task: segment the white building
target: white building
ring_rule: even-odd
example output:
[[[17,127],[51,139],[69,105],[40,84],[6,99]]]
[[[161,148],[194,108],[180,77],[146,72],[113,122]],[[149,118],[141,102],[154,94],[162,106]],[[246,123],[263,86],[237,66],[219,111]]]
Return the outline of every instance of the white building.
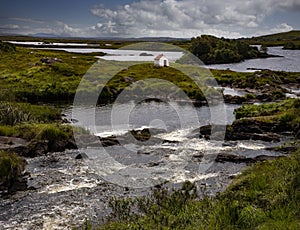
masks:
[[[154,65],[156,66],[165,67],[169,66],[169,61],[167,57],[162,54],[158,55],[157,57],[155,57],[154,61]]]

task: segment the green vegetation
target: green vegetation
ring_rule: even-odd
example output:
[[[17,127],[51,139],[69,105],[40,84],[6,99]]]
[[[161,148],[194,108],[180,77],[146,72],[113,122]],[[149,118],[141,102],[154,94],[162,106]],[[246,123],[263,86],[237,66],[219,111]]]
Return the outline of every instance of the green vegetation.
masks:
[[[69,125],[62,124],[61,114],[61,110],[51,106],[33,105],[26,103],[0,102],[0,136],[16,137],[23,138],[29,141],[38,140],[47,140],[51,142],[57,141],[68,140],[73,137],[73,128]]]
[[[221,39],[213,36],[207,35],[202,35],[201,37],[193,38],[192,37],[190,51],[206,64],[214,64],[227,63],[238,62],[242,61],[246,59],[267,57],[269,56],[265,52],[261,52],[255,47],[250,46],[246,43],[236,40],[221,38]]]
[[[296,42],[289,42],[285,44],[284,45],[283,49],[284,49],[299,50],[300,48],[300,41]]]
[[[293,132],[298,137],[300,133],[300,101],[299,99],[291,99],[275,103],[259,105],[245,105],[235,110],[235,114],[237,119],[244,118],[252,118],[260,121],[272,123],[273,129],[275,131],[288,131]]]
[[[4,102],[0,102],[0,125],[8,125],[12,126],[20,123],[29,122],[43,123],[59,121],[61,120],[61,110],[56,108],[52,106],[48,106],[34,105],[27,103]]]
[[[15,45],[8,43],[0,41],[0,54],[7,53],[13,53],[17,50],[16,49]]]
[[[19,156],[13,153],[8,153],[4,151],[0,151],[0,186],[4,183],[10,182],[15,180],[17,177],[21,176],[25,168],[26,164],[25,160],[24,160]]]
[[[137,95],[145,94],[150,96],[163,95],[167,97],[173,94],[174,95],[179,89],[184,91],[191,99],[195,99],[200,101],[205,99],[203,94],[197,85],[187,76],[183,73],[176,69],[172,67],[164,68],[156,67],[151,63],[147,63],[145,64],[140,64],[131,66],[127,69],[121,71],[115,76],[109,80],[100,96],[102,100],[109,100],[109,98],[116,98],[127,87],[132,86],[130,89],[129,96],[133,96],[128,99],[134,98]],[[135,87],[131,85],[135,82],[143,80],[148,80],[151,79],[159,79],[163,81],[154,81],[150,83],[145,84],[141,84]],[[169,84],[174,83],[173,87]]]
[[[73,126],[56,123],[44,123],[46,124],[40,123],[42,124],[36,123],[22,123],[24,124],[19,124],[12,126],[4,125],[0,125],[0,136],[16,137],[23,138],[29,141],[38,140],[44,140],[57,141],[68,140],[72,137],[73,133],[73,131],[72,127]]]
[[[92,55],[82,54],[74,54],[61,51],[33,50],[17,47],[16,52],[8,52],[1,55],[0,70],[0,77],[1,81],[0,92],[0,100],[13,101],[43,102],[66,101],[73,100],[77,87],[82,77],[89,68],[96,60]],[[61,62],[54,62],[50,64],[42,63],[41,59],[45,57],[52,59],[56,58],[61,60]]]
[[[284,99],[286,97],[285,94],[287,91],[282,87],[284,84],[299,83],[299,73],[293,72],[288,73],[288,72],[277,71],[265,70],[257,72],[251,73],[245,73],[235,72],[228,70],[210,70],[220,85],[229,87],[247,89],[253,89],[259,93],[265,94],[272,101]],[[246,95],[246,99],[252,99],[257,97],[253,94],[248,94],[250,95]],[[206,83],[209,84],[209,82]]]

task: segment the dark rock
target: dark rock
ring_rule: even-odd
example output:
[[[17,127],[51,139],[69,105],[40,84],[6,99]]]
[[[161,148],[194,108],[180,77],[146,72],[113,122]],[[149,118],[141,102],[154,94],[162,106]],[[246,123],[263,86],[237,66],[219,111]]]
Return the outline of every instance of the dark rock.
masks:
[[[225,103],[236,104],[241,104],[247,101],[248,100],[244,97],[239,96],[225,95],[224,95],[224,101]]]
[[[48,141],[34,141],[32,142],[31,142],[30,146],[30,150],[27,155],[24,156],[26,157],[33,157],[40,156],[44,155],[49,152],[48,145]]]
[[[111,137],[100,138],[101,143],[103,147],[113,146],[116,145],[120,145],[119,141],[118,140],[115,136],[111,136]]]
[[[224,125],[208,125],[200,127],[199,131],[200,133],[199,137],[202,138],[204,138],[208,140],[220,140],[220,141],[224,140],[225,136],[226,128]]]
[[[204,154],[202,153],[198,153],[192,156],[194,160],[199,161],[201,161],[204,156]]]
[[[142,150],[138,150],[137,154],[151,155],[151,154],[155,155],[164,156],[169,156],[175,152],[176,150],[164,148],[160,148],[156,149]]]
[[[253,159],[255,162],[266,161],[272,160],[283,157],[284,156],[272,156],[264,155],[260,155],[258,156]]]
[[[41,62],[47,64],[52,64],[56,62],[60,62],[61,64],[62,60],[63,59],[55,58],[44,57],[40,59]]]
[[[178,141],[164,140],[163,140],[163,144],[177,144],[181,142]]]
[[[235,155],[226,153],[219,153],[216,158],[215,161],[221,163],[227,162],[238,163],[248,163],[252,161],[252,159],[247,158],[244,156]]]
[[[271,160],[276,159],[281,157],[283,156],[276,156],[260,155],[253,158],[248,158],[244,156],[237,155],[225,153],[219,153],[215,160],[217,162],[222,163],[226,162],[237,163],[245,163],[249,164],[250,163],[254,163],[258,162]]]
[[[88,157],[86,153],[79,153],[75,158],[76,160],[83,159],[87,159]]]
[[[149,167],[155,167],[159,165],[161,163],[159,162],[151,162],[146,165]]]

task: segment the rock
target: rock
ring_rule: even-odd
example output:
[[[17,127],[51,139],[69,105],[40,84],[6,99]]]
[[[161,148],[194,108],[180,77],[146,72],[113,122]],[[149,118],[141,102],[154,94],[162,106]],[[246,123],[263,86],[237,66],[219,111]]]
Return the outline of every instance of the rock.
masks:
[[[86,153],[79,153],[75,158],[76,160],[83,159],[87,159],[88,157]]]
[[[128,76],[125,76],[124,78],[125,82],[133,83],[136,82],[135,79],[132,78]]]
[[[260,155],[258,156],[253,159],[255,162],[266,161],[272,160],[283,157],[284,156],[272,156],[264,155]]]
[[[219,153],[216,158],[215,161],[221,163],[227,162],[238,163],[248,163],[252,161],[253,160],[245,157],[246,156],[241,156],[232,154],[224,153]]]
[[[237,155],[225,153],[219,153],[215,160],[217,162],[222,163],[226,162],[239,163],[245,163],[249,164],[250,163],[254,163],[258,162],[271,160],[276,159],[281,157],[283,156],[276,156],[260,155],[253,158],[248,158],[244,156]]]
[[[40,59],[41,62],[47,64],[52,64],[56,62],[60,62],[61,64],[62,60],[63,59],[55,58],[44,57]]]
[[[149,167],[155,167],[159,165],[161,163],[159,162],[150,162],[146,165]]]
[[[208,125],[200,127],[199,131],[200,133],[199,137],[202,138],[204,138],[208,140],[217,140],[221,141],[225,139],[226,126],[222,125]]]
[[[225,95],[224,95],[224,101],[225,103],[236,104],[241,104],[247,101],[248,100],[244,97],[239,96]]]
[[[201,161],[204,156],[204,154],[202,153],[198,153],[192,156],[194,160],[199,161]]]

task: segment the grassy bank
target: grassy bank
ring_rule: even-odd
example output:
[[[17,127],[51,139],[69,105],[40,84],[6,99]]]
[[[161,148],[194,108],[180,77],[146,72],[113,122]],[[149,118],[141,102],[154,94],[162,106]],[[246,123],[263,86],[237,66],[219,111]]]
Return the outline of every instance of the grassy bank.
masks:
[[[300,133],[300,100],[298,99],[291,99],[285,100],[280,102],[267,104],[257,105],[245,105],[235,110],[235,115],[237,119],[246,118],[245,121],[248,121],[249,118],[266,123],[270,123],[270,127],[272,127],[272,131],[277,132],[292,132],[295,137],[299,137]]]
[[[26,164],[25,160],[19,156],[13,153],[8,153],[4,151],[0,151],[0,189],[2,185],[10,187],[9,186],[20,176],[21,176],[25,168]]]

